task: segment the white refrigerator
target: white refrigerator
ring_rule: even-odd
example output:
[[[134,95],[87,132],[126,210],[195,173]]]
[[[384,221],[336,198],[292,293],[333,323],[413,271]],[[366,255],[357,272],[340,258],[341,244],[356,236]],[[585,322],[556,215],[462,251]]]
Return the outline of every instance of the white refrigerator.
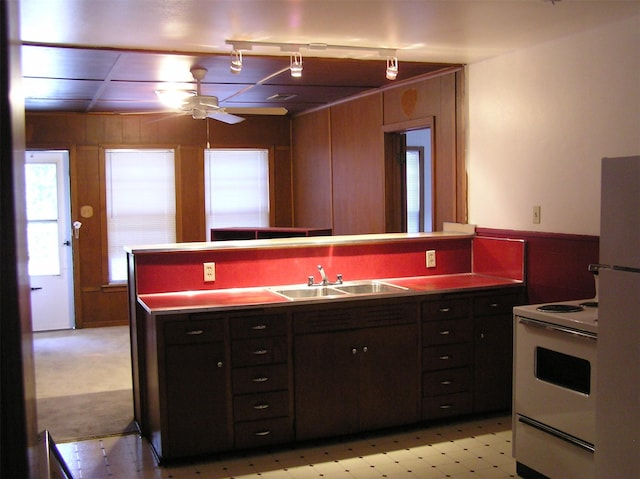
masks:
[[[597,367],[598,371],[596,390],[596,425],[595,466],[597,479],[640,478],[640,156],[633,157],[607,158],[602,159],[601,220],[599,262],[604,266],[599,270]]]

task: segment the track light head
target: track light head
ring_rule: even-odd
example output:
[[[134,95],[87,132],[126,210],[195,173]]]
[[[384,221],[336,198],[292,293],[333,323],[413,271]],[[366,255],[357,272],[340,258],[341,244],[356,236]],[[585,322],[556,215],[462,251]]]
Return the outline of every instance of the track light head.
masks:
[[[238,74],[241,72],[243,64],[242,53],[240,50],[233,50],[231,53],[231,57],[230,72],[233,74]]]
[[[390,80],[395,80],[398,74],[398,61],[397,57],[393,56],[388,56],[387,59],[386,78]]]
[[[291,76],[295,78],[300,78],[302,75],[303,65],[302,54],[298,52],[294,52],[296,53],[292,53],[290,66]]]

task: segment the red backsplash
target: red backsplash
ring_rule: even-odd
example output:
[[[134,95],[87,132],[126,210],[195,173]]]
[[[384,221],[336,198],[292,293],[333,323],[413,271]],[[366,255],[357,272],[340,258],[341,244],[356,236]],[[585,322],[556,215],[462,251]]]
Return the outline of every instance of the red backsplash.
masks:
[[[524,266],[525,252],[525,244],[524,240],[514,240],[502,238],[476,237],[473,242],[473,272],[492,276],[505,277],[523,281],[525,278]]]
[[[337,273],[342,273],[345,281],[363,279],[374,279],[411,276],[423,276],[471,272],[472,238],[466,237],[461,239],[426,239],[422,241],[411,240],[399,242],[377,243],[353,245],[331,245],[254,249],[227,249],[203,251],[185,251],[165,253],[136,252],[137,288],[138,294],[191,290],[200,290],[292,284],[306,284],[308,275],[314,275],[316,281],[320,280],[316,265],[322,264],[330,280],[334,281]],[[205,283],[203,279],[203,266],[205,262],[216,262],[216,282]],[[436,249],[437,267],[428,269],[425,265],[425,250]]]

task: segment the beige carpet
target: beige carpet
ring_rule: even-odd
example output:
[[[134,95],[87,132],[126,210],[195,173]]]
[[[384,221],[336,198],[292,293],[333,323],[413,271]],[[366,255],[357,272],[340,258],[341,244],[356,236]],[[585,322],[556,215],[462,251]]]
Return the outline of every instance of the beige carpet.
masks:
[[[36,374],[36,390],[39,430],[47,429],[57,443],[134,432],[135,428],[133,421],[133,407],[129,337],[128,326],[119,327],[95,328],[34,333],[34,350]]]

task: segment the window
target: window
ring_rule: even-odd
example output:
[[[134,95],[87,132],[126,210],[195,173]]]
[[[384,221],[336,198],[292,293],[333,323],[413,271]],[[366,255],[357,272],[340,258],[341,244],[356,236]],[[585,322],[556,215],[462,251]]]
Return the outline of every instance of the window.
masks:
[[[210,149],[205,151],[205,197],[206,225],[207,237],[211,228],[228,227],[264,227],[269,226],[269,151],[264,149]]]
[[[106,204],[108,245],[109,282],[123,281],[127,279],[126,256],[123,247],[129,245],[172,243],[176,241],[175,224],[175,182],[174,151],[163,149],[146,149],[142,150],[122,149],[107,149],[105,153]]]

